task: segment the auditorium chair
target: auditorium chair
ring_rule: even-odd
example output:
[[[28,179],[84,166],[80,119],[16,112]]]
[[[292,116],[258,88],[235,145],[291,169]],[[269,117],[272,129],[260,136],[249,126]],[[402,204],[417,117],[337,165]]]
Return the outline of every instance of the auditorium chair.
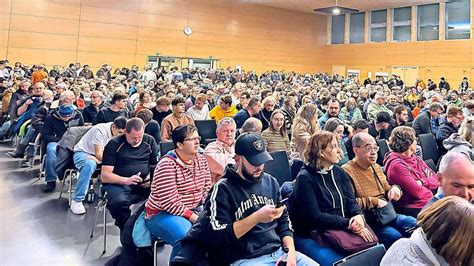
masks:
[[[199,135],[200,135],[201,139],[201,145],[206,145],[211,141],[216,139],[217,138],[216,133],[217,125],[215,121],[216,120],[197,120],[193,122],[195,122],[195,126],[197,127]]]
[[[291,171],[286,151],[276,151],[278,152],[274,152],[270,153],[273,159],[272,161],[269,161],[265,163],[265,167],[264,171],[269,174],[276,178],[280,186],[285,182],[288,181],[292,181]]]

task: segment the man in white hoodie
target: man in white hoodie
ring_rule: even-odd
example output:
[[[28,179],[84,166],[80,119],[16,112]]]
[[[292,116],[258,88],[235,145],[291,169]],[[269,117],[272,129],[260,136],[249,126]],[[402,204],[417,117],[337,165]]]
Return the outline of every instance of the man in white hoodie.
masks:
[[[196,96],[195,104],[187,110],[187,114],[192,117],[195,121],[198,120],[211,120],[209,106],[206,104],[207,98],[206,94],[201,93]]]

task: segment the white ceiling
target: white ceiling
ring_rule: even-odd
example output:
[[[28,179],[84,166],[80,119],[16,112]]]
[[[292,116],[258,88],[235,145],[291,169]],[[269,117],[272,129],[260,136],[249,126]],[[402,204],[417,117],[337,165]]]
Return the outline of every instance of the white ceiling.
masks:
[[[446,0],[437,1],[429,0],[415,0],[411,1],[389,0],[337,0],[338,6],[346,7],[362,11],[366,11],[400,7],[445,2]],[[251,3],[273,7],[304,12],[313,13],[315,8],[320,8],[333,6],[336,4],[336,0],[266,0],[240,0],[243,2]]]

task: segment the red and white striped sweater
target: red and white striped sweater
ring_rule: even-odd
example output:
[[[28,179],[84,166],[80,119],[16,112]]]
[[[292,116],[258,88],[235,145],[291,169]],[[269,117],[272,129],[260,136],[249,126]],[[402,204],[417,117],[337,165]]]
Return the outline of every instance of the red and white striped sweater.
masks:
[[[173,152],[169,154],[160,160],[155,170],[150,195],[145,205],[146,209],[146,217],[148,218],[155,215],[161,211],[165,211],[171,214],[180,216],[189,219],[193,213],[191,210],[204,202],[211,187],[211,175],[206,157],[200,154],[197,154],[190,165],[186,164]]]

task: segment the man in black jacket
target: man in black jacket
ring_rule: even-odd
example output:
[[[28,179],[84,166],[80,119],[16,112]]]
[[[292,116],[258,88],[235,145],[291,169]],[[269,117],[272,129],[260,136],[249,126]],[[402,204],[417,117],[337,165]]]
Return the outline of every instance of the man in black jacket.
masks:
[[[460,126],[464,119],[462,111],[459,107],[455,106],[451,106],[447,108],[446,121],[441,125],[435,136],[436,138],[441,155],[444,155],[447,151],[443,144],[443,141],[451,136],[451,134],[458,132]]]
[[[100,110],[102,109],[104,104],[103,99],[103,95],[101,91],[96,90],[91,93],[91,101],[89,105],[84,108],[83,113],[84,123],[92,123]]]
[[[266,150],[261,136],[253,133],[248,133],[240,136],[236,141],[235,150],[236,154],[235,158],[236,164],[227,166],[224,176],[215,184],[206,202],[205,215],[201,215],[190,233],[208,250],[210,260],[217,265],[227,265],[231,263],[245,263],[251,265],[275,265],[277,259],[283,256],[282,246],[288,249],[288,265],[316,265],[316,263],[304,255],[295,251],[292,231],[289,225],[288,213],[284,206],[278,207],[278,204],[281,200],[278,182],[270,175],[264,172],[264,163],[273,159]]]
[[[45,193],[51,192],[55,189],[56,185],[57,174],[55,168],[57,159],[56,148],[61,138],[66,132],[69,127],[84,125],[83,118],[80,112],[75,109],[72,104],[63,104],[46,116],[41,134],[42,140],[46,146],[47,151],[45,161],[45,177],[46,185],[43,191]]]

